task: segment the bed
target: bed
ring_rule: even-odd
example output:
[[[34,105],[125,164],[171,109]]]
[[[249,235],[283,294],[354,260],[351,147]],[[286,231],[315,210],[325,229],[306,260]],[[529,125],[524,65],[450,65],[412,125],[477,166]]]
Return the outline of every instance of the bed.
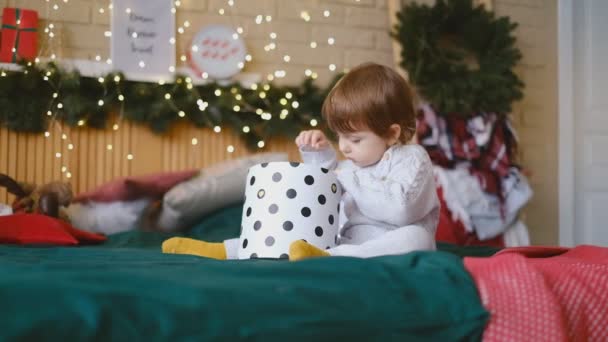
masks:
[[[488,302],[489,294],[479,287],[485,280],[480,274],[497,275],[487,270],[472,274],[467,268],[479,270],[490,265],[482,261],[496,261],[496,256],[513,254],[486,247],[462,247],[440,244],[438,252],[422,252],[366,259],[335,257],[292,262],[276,260],[219,261],[185,255],[167,255],[160,252],[160,243],[173,234],[132,231],[111,235],[104,244],[82,247],[26,247],[0,244],[0,305],[2,312],[0,322],[0,340],[71,341],[147,340],[250,341],[359,341],[363,340],[384,341],[472,341],[497,337],[484,334],[501,311]],[[238,236],[243,205],[232,205],[209,215],[183,235],[213,241]],[[595,290],[602,291],[601,283]],[[608,300],[605,295],[597,300]]]

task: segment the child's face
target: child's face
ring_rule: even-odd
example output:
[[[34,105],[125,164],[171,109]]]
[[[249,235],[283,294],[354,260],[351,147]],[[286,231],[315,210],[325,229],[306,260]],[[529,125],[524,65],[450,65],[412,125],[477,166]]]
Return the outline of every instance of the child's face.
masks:
[[[356,165],[360,167],[364,167],[372,165],[378,162],[382,158],[384,153],[390,145],[387,139],[381,137],[369,130],[365,129],[350,133],[338,133],[339,143],[339,148],[343,155],[352,161]]]

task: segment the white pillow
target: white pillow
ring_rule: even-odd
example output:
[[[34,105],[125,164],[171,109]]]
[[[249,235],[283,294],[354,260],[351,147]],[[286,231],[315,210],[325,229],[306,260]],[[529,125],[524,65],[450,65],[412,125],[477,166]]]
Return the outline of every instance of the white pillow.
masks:
[[[4,204],[0,203],[0,216],[12,215],[13,214],[12,207]]]
[[[174,231],[188,228],[207,214],[231,204],[237,203],[243,200],[245,191],[247,174],[250,167],[263,162],[287,161],[289,156],[285,153],[262,153],[234,160],[219,163],[207,168],[202,169],[199,175],[174,187],[164,195],[162,209],[158,221],[158,229],[165,231]]]
[[[149,199],[140,199],[132,201],[98,202],[74,203],[69,205],[66,210],[73,226],[80,229],[96,233],[100,233],[108,235],[137,229],[140,225],[140,219],[144,210],[152,200]]]

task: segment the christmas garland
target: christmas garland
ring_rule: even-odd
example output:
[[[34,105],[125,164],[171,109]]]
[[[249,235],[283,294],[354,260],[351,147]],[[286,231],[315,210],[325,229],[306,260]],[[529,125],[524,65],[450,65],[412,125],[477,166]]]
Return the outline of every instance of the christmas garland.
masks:
[[[111,73],[99,78],[84,77],[76,70],[67,72],[53,63],[37,64],[23,62],[21,71],[0,71],[0,125],[19,132],[44,132],[51,120],[59,120],[71,126],[84,126],[103,129],[117,121],[123,119],[147,125],[155,132],[164,133],[175,123],[186,120],[198,127],[212,128],[229,126],[243,138],[249,148],[261,148],[263,139],[282,136],[293,137],[301,130],[321,123],[321,108],[323,100],[334,82],[326,89],[319,89],[309,76],[298,86],[278,86],[270,84],[261,84],[246,88],[236,83],[225,85],[210,83],[203,85],[194,85],[188,77],[176,76],[174,82],[165,84],[129,81],[120,73]]]
[[[495,18],[493,13],[488,11],[482,6],[474,6],[472,0],[437,0],[434,6],[421,5],[414,2],[403,7],[397,15],[398,21],[391,35],[403,45],[401,66],[409,72],[410,79],[424,99],[433,105],[437,111],[443,115],[458,115],[464,118],[479,112],[493,112],[504,114],[511,112],[511,102],[522,98],[523,83],[512,70],[521,58],[521,53],[515,46],[515,38],[511,32],[518,26],[506,17]]]

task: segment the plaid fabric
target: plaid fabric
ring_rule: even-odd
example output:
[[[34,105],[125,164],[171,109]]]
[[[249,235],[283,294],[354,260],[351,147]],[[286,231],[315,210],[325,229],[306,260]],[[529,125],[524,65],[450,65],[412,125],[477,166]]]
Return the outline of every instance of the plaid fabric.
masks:
[[[470,172],[478,178],[483,189],[502,198],[501,179],[507,175],[510,167],[514,166],[512,158],[516,144],[515,138],[508,120],[505,116],[499,116],[493,113],[480,113],[467,119],[463,119],[455,115],[449,115],[445,118],[438,115],[430,105],[422,105],[417,118],[417,135],[419,143],[427,150],[434,164],[447,168],[452,168],[458,164],[466,162],[469,166]]]

